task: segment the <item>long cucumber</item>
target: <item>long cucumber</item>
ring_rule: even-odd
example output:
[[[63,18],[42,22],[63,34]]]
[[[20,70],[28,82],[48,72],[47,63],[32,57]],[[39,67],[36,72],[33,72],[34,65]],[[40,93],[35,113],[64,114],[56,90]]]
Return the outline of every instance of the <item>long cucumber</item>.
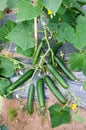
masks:
[[[60,43],[56,43],[54,47],[53,46],[52,50],[55,56],[56,54],[56,53],[58,50],[63,44],[62,42],[58,42]],[[52,63],[52,55],[50,51],[48,59],[48,63]]]
[[[69,87],[67,83],[59,73],[60,72],[57,72],[55,68],[50,64],[47,64],[47,67],[48,69],[55,78],[61,85],[63,88],[67,89]]]
[[[12,84],[12,85],[8,87],[8,92],[11,91],[12,91],[18,87],[25,82],[30,78],[32,77],[34,70],[32,68],[30,71],[29,69],[26,73],[13,83]]]
[[[33,63],[34,66],[38,61],[38,59],[40,55],[42,49],[43,43],[41,42],[38,47],[34,54],[33,60],[32,64]]]
[[[47,74],[44,78],[47,85],[54,95],[61,103],[65,104],[67,101],[66,100],[59,90],[56,86],[51,78],[50,78]]]
[[[39,80],[38,78],[37,85],[37,92],[38,100],[40,108],[44,108],[45,107],[45,103],[44,90],[44,81],[41,77]]]
[[[59,57],[55,56],[55,60],[57,64],[58,66],[59,64],[59,66],[63,71],[70,79],[74,81],[75,79],[76,81],[76,78],[69,70]]]
[[[33,114],[34,108],[33,110],[33,106],[34,94],[34,85],[32,83],[29,88],[28,93],[27,104],[28,112],[31,114]]]
[[[63,44],[64,43],[60,42],[56,44],[52,49],[54,54],[56,54],[56,53],[58,50]]]

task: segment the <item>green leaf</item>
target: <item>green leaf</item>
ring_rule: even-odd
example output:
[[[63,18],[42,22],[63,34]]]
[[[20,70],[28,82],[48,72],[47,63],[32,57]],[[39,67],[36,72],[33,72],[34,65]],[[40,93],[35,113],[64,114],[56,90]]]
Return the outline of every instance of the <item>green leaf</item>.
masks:
[[[18,0],[7,0],[7,5],[9,9],[13,9],[17,7],[16,6]]]
[[[8,42],[9,40],[8,41],[7,36],[16,25],[16,23],[9,19],[6,23],[4,23],[6,24],[1,27],[0,28],[0,40],[2,40],[4,42]]]
[[[58,11],[58,14],[63,15],[66,11],[67,9],[62,5],[61,5]]]
[[[32,36],[33,30],[31,25],[23,24],[25,23],[21,23],[17,25],[11,32],[7,37],[9,40],[13,42],[17,45],[24,50],[31,48],[33,48],[35,44],[35,40]]]
[[[0,78],[0,94],[2,97],[5,93],[7,89],[10,84],[10,81],[8,79],[4,78]]]
[[[54,13],[56,13],[60,7],[62,3],[62,0],[53,0],[53,4],[52,5],[52,0],[42,0],[44,5],[46,8]]]
[[[68,23],[64,22],[63,22],[59,25],[58,24],[58,28],[56,34],[56,38],[58,41],[59,42],[65,42],[65,37],[67,36],[64,36],[68,34],[65,32],[66,28],[70,27],[70,25]]]
[[[81,71],[82,70],[83,58],[83,54],[77,53],[79,52],[74,52],[74,53],[70,55],[69,63],[72,70]]]
[[[61,6],[55,15],[56,16],[53,16],[52,20],[49,15],[48,18],[49,16],[49,21],[51,22],[58,23],[60,18],[62,22],[66,22],[70,24],[75,24],[76,14],[71,10],[65,8],[61,9],[63,6],[61,4]]]
[[[70,123],[71,118],[70,113],[70,108],[68,107],[67,106],[63,108],[57,104],[55,104],[51,106],[50,105],[49,110],[50,114],[51,122],[53,128],[66,123]]]
[[[17,45],[16,51],[17,53],[25,55],[27,57],[32,57],[34,53],[34,48],[31,48],[24,50],[18,46]]]
[[[86,75],[86,54],[84,54],[83,57],[83,61],[82,70],[84,75]]]
[[[84,84],[82,85],[84,90],[86,91],[86,81],[82,83]]]
[[[75,33],[73,28],[70,26],[68,26],[65,30],[65,37],[66,41],[67,41],[72,44],[74,44],[72,45],[78,49],[77,45],[78,46],[80,47],[79,44],[76,43],[79,43],[78,38]]]
[[[72,119],[76,120],[77,122],[82,123],[86,120],[85,119],[77,114],[78,113],[73,113],[72,115]]]
[[[76,20],[77,23],[80,24],[85,24],[86,22],[86,13],[83,17],[83,15],[79,15],[77,19]]]
[[[2,11],[6,8],[12,9],[16,8],[17,4],[17,2],[20,0],[0,0],[0,11]]]
[[[0,130],[9,130],[7,126],[4,124],[0,126]]]
[[[58,23],[49,22],[48,26],[50,31],[50,32],[54,32],[54,36],[58,41],[59,42],[65,42],[66,41],[65,38],[66,40],[66,35],[69,35],[69,32],[64,31],[67,29],[65,28],[71,28],[71,26],[66,22],[61,22],[57,24]],[[74,33],[74,28],[73,31]],[[71,32],[70,33],[71,35]]]
[[[71,27],[66,28],[65,31],[65,39],[69,42],[76,48],[79,50],[82,50],[86,45],[86,24],[83,24],[83,27],[82,24],[78,24],[76,27],[76,32],[73,31],[75,30]]]
[[[82,6],[79,4],[81,3],[79,3],[75,0],[73,0],[72,7],[74,7],[82,13],[83,13]]]
[[[63,0],[63,5],[67,8],[69,8],[71,6],[71,2],[73,1],[69,0]]]
[[[30,20],[33,19],[41,14],[41,10],[40,6],[36,6],[38,5],[34,6],[29,2],[25,0],[20,0],[22,1],[19,1],[17,6],[18,8],[17,19],[18,23],[20,21]]]
[[[77,48],[81,50],[83,48],[86,46],[86,24],[83,24],[83,27],[82,24],[78,24],[76,28],[77,32],[76,30],[76,35],[78,39],[77,43],[77,45],[78,43]]]
[[[67,8],[71,8],[69,9],[74,8],[75,8],[80,11],[82,12],[82,8],[80,7],[82,7],[81,3],[77,2],[80,0],[63,0],[63,5]],[[82,0],[82,1],[83,1],[84,0]]]
[[[83,74],[86,75],[86,54],[84,53],[74,52],[74,53],[70,55],[69,61],[71,69],[77,71],[83,71]]]
[[[48,25],[50,33],[51,32],[57,32],[58,26],[58,24],[53,22],[49,22]]]
[[[7,0],[0,0],[0,11],[3,11],[7,6]]]
[[[79,2],[86,3],[86,0],[78,0]]]
[[[7,58],[0,56],[0,60],[1,64],[0,69],[0,75],[6,77],[10,77],[14,75],[14,71],[18,66],[18,64],[16,64],[11,60]]]

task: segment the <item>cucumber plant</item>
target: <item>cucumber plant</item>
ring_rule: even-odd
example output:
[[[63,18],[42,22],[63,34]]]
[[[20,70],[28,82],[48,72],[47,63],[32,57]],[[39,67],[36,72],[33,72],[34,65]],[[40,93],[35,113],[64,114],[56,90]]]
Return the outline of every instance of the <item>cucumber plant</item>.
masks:
[[[73,81],[77,79],[71,72],[70,69],[75,70],[82,71],[85,76],[86,74],[86,19],[86,12],[82,7],[86,4],[86,0],[68,0],[70,1],[64,0],[54,0],[52,5],[52,0],[36,0],[38,1],[33,0],[33,2],[30,0],[10,0],[12,1],[7,0],[3,1],[4,0],[0,0],[0,19],[2,19],[5,15],[7,11],[6,11],[8,8],[9,12],[16,9],[18,10],[14,12],[16,16],[16,21],[10,20],[9,18],[5,24],[0,27],[0,39],[4,45],[9,43],[9,47],[5,55],[4,56],[1,52],[0,55],[0,85],[1,83],[0,94],[2,96],[6,96],[12,93],[17,90],[21,89],[25,89],[27,86],[26,84],[30,85],[30,88],[28,92],[27,106],[29,114],[33,114],[33,110],[34,88],[34,84],[32,83],[35,75],[37,72],[41,75],[38,80],[36,88],[37,92],[38,100],[40,108],[44,108],[46,106],[44,94],[44,83],[46,83],[49,88],[53,93],[57,99],[60,103],[64,104],[62,109],[64,116],[67,111],[68,113],[69,118],[68,122],[70,122],[70,116],[69,111],[70,113],[69,107],[65,107],[68,103],[68,101],[63,96],[52,80],[49,75],[52,74],[54,80],[55,79],[66,91],[70,87],[67,82],[64,78],[63,75],[65,74],[66,78],[68,78]],[[68,68],[64,62],[64,60],[62,61],[58,55],[59,51],[59,47],[61,50],[61,46],[67,42],[75,47],[75,52],[70,56],[69,60],[69,64],[70,68]],[[12,47],[13,43],[15,44],[16,48],[16,53],[22,54],[24,56],[28,59],[31,59],[31,64],[27,64],[21,61],[17,58],[13,58],[9,56],[9,53]],[[20,70],[22,71],[24,70],[28,71],[24,74],[17,80],[13,83],[10,83],[10,78]],[[37,22],[38,22],[40,21],[42,27],[40,30],[37,26]],[[60,123],[52,126],[55,127],[59,125],[68,121],[64,121]],[[41,32],[43,34],[42,35],[40,39],[38,37]],[[20,88],[19,86],[23,84],[24,86]],[[59,107],[60,109],[59,105],[56,105],[57,109]],[[3,81],[7,81],[6,85]],[[43,72],[44,76],[43,78],[42,74]],[[52,117],[52,121],[51,124],[53,122],[53,118]],[[51,116],[52,114],[52,109],[51,111]],[[0,48],[0,52],[2,48]],[[60,115],[59,111],[58,112]]]

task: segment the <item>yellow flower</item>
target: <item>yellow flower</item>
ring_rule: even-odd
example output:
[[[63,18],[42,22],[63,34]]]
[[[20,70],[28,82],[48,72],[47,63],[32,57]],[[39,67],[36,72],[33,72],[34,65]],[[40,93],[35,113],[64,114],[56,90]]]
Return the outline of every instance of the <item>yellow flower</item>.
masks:
[[[18,62],[14,61],[14,65],[18,64],[16,63]]]
[[[48,10],[48,15],[52,15],[54,13],[50,10]]]
[[[63,20],[60,18],[57,20],[60,22]]]
[[[72,110],[75,110],[77,106],[77,104],[73,103],[71,107]]]

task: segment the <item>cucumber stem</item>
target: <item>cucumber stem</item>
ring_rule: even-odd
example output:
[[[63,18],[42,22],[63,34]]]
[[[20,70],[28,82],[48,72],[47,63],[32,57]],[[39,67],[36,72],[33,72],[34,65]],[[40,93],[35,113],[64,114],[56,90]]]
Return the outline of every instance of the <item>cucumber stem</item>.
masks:
[[[12,47],[12,42],[10,42],[10,45],[6,54],[7,57]]]
[[[21,64],[25,67],[28,68],[32,69],[30,68],[35,69],[33,67],[25,63],[23,63],[23,62],[12,58],[7,55],[1,55],[0,53],[0,57],[6,58],[13,62],[17,64]]]
[[[54,57],[53,59],[54,55],[52,48],[51,50],[50,44],[47,37],[47,29],[45,25],[44,24],[43,20],[42,19],[42,15],[40,19],[41,19],[42,27],[43,25],[45,39],[48,47],[48,49],[51,53],[52,61],[54,66]]]

